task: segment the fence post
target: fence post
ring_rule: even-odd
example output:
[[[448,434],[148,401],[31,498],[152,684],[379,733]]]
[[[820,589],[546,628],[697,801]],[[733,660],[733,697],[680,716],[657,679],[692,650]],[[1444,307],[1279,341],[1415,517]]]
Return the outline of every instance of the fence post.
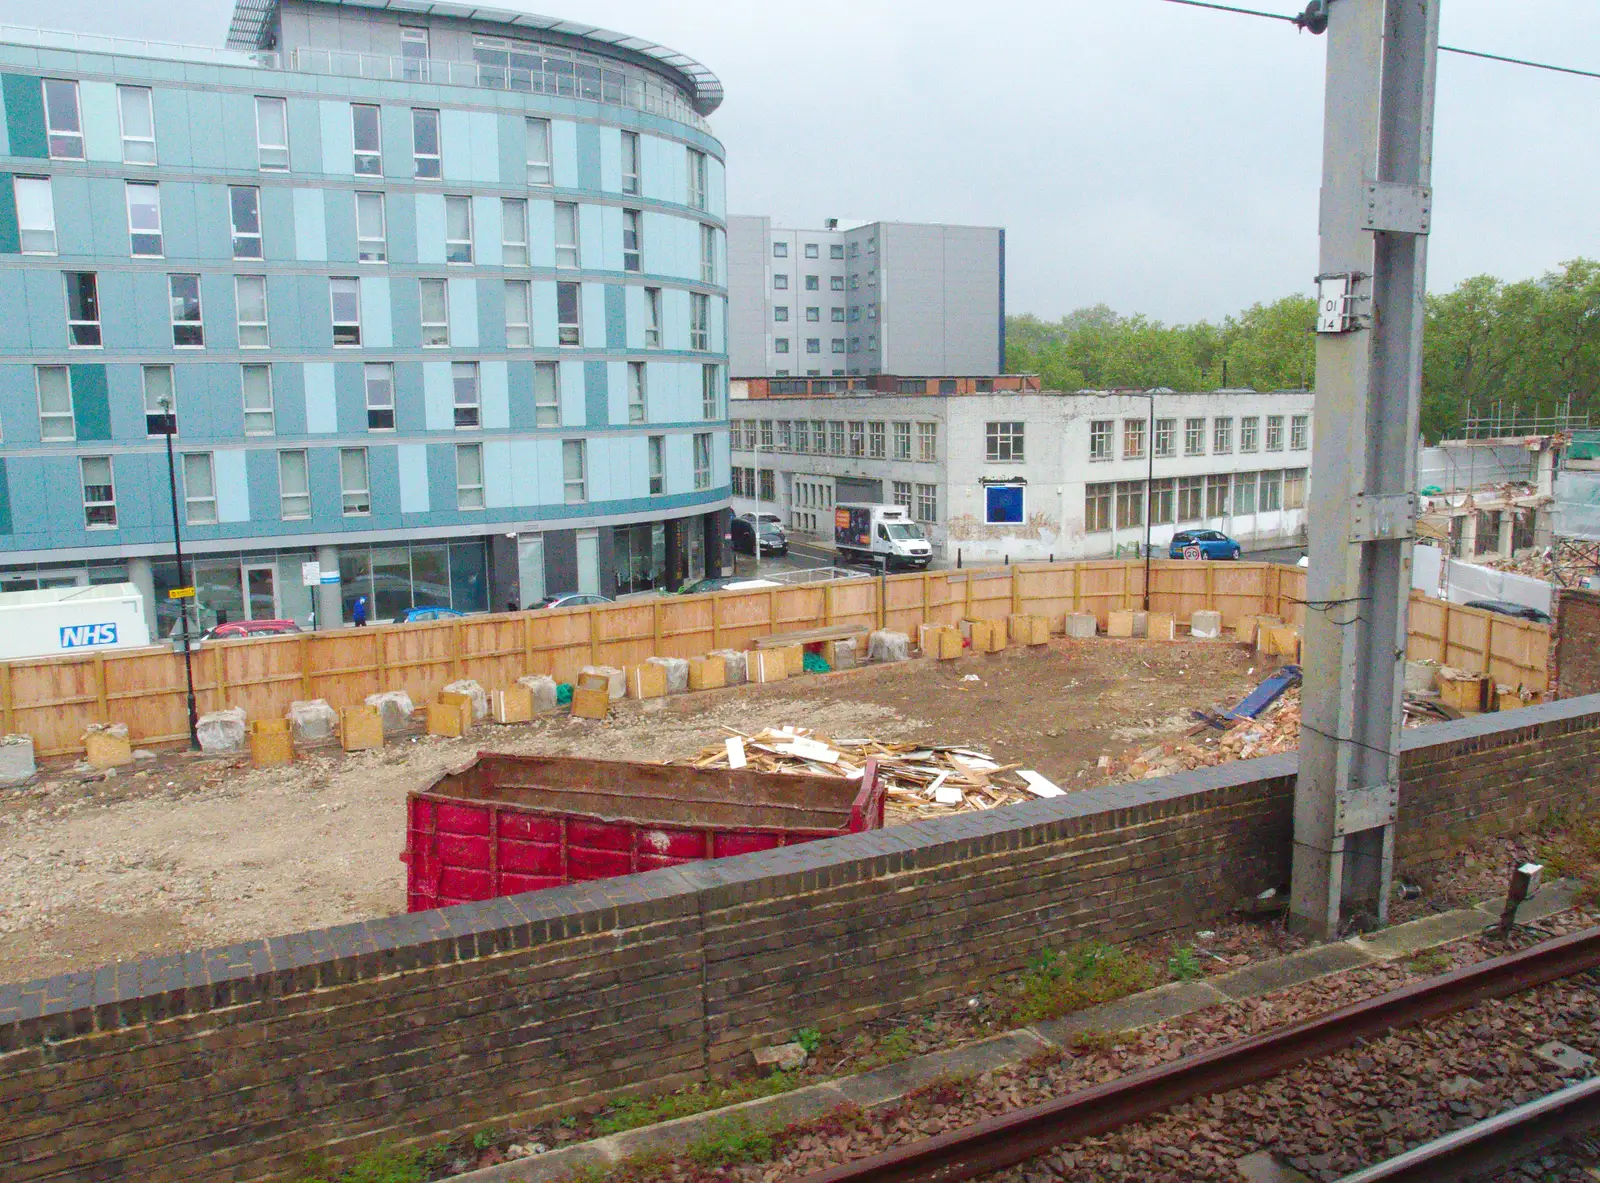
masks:
[[[589,635],[590,665],[599,665],[597,631],[598,605],[589,605],[587,612],[588,631]]]
[[[456,681],[462,678],[461,664],[461,625],[459,619],[453,619],[450,625],[450,643],[451,649],[450,658],[451,680]]]
[[[1205,576],[1205,600],[1207,610],[1217,610],[1216,604],[1215,575],[1216,569],[1210,562],[1206,562],[1204,566]]]
[[[661,600],[658,598],[652,602],[652,653],[656,656],[663,656],[662,645]],[[715,609],[713,606],[713,648],[716,648],[716,632]]]
[[[823,584],[824,596],[824,627],[829,627],[833,625],[836,619],[836,602],[835,589],[831,581]]]
[[[921,578],[921,624],[931,624],[930,615],[930,572],[924,569]]]
[[[311,677],[309,657],[309,649],[311,641],[311,633],[301,633],[299,639],[298,647],[301,678],[301,690],[302,700],[308,700],[312,699],[311,688]]]
[[[0,663],[0,734],[11,734],[14,729],[14,712],[12,682],[12,668],[10,662]]]
[[[1020,566],[1010,566],[1010,606],[1012,615],[1018,615],[1022,613],[1022,593],[1020,585],[1020,577],[1022,573]]]
[[[711,596],[712,638],[712,650],[721,649],[720,632],[719,605],[721,601],[721,594]]]
[[[1118,608],[1127,611],[1130,607],[1129,602],[1131,598],[1131,563],[1127,560],[1122,561],[1122,590]]]
[[[213,709],[219,710],[227,708],[224,648],[222,644],[214,644],[212,652],[213,680],[213,696],[212,703]]]
[[[1070,568],[1072,576],[1072,612],[1076,614],[1082,612],[1081,599],[1081,580],[1082,566],[1081,562],[1073,562]]]
[[[524,663],[523,671],[525,675],[532,673],[532,637],[531,614],[524,611],[521,615],[522,633],[522,643]],[[659,614],[657,614],[657,636],[659,640]]]
[[[1438,661],[1441,666],[1448,665],[1452,610],[1448,601],[1442,601],[1443,609],[1441,624],[1440,647]]]
[[[971,619],[972,583],[973,578],[970,572],[965,576],[963,605],[963,619]]]
[[[94,675],[98,715],[97,721],[104,723],[110,723],[108,709],[108,698],[106,682],[105,660],[103,655],[97,653],[94,658]]]

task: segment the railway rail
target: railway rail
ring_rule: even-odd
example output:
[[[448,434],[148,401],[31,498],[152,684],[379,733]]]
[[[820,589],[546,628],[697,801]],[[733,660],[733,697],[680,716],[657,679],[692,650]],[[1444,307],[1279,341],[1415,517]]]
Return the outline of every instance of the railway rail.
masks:
[[[805,1176],[801,1183],[945,1183],[974,1178],[1029,1161],[1064,1143],[1105,1133],[1195,1099],[1265,1081],[1289,1069],[1395,1031],[1422,1025],[1492,999],[1503,998],[1600,967],[1600,926],[1556,938],[1282,1028],[946,1133]],[[1431,1151],[1439,1163],[1512,1152],[1519,1138],[1561,1137],[1600,1118],[1600,1088],[1568,1091],[1508,1112],[1486,1123],[1477,1142],[1461,1131],[1415,1151],[1371,1170],[1388,1167],[1397,1173],[1356,1175],[1343,1182],[1391,1180],[1407,1183],[1468,1177],[1430,1166],[1424,1151]]]

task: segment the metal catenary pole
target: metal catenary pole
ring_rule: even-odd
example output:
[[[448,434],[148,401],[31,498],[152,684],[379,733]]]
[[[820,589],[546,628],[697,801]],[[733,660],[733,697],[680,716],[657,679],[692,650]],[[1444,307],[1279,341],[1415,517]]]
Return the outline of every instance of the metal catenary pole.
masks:
[[[1331,938],[1364,917],[1377,924],[1387,921],[1399,790],[1399,747],[1412,541],[1416,512],[1416,468],[1435,77],[1440,0],[1331,0],[1328,27],[1315,432],[1305,624],[1305,684],[1298,784],[1295,797],[1291,924],[1318,937]]]

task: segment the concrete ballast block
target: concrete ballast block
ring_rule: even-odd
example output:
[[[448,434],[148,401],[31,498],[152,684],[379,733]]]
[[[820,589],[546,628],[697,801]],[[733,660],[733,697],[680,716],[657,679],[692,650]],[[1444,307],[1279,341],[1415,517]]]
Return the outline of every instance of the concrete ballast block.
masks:
[[[689,688],[689,677],[688,662],[687,658],[653,656],[646,659],[647,663],[661,667],[665,672],[665,692],[669,694],[685,693]]]
[[[34,744],[31,736],[16,734],[0,735],[0,787],[11,787],[23,784],[36,774],[36,766]]]
[[[908,660],[910,651],[910,639],[907,634],[886,630],[877,630],[870,634],[868,640],[868,660],[874,662],[896,662]]]
[[[532,693],[532,707],[534,711],[551,710],[557,706],[557,685],[555,679],[549,675],[530,675],[522,677],[517,680],[518,685],[525,687]]]
[[[1197,610],[1191,615],[1190,633],[1192,637],[1199,639],[1219,639],[1222,631],[1222,613],[1211,610]]]
[[[729,686],[740,685],[747,681],[746,651],[730,649],[712,650],[708,656],[717,657],[723,659],[725,684]]]
[[[383,692],[367,696],[364,701],[366,705],[378,710],[383,730],[386,735],[398,733],[409,726],[415,707],[407,692],[402,690]]]
[[[465,695],[471,703],[474,719],[481,720],[487,717],[489,712],[488,694],[484,687],[474,679],[460,679],[446,685],[443,689],[447,692]]]
[[[246,713],[243,708],[228,708],[203,714],[197,719],[196,734],[202,751],[209,753],[233,753],[242,750],[247,736]]]
[[[1097,635],[1098,627],[1096,616],[1089,613],[1070,613],[1065,616],[1064,623],[1064,629],[1066,636],[1074,638],[1090,638]]]
[[[601,665],[583,666],[580,672],[580,680],[586,675],[595,675],[606,679],[608,694],[611,701],[616,701],[626,697],[626,680],[624,671],[620,668]]]
[[[325,743],[333,739],[338,720],[338,714],[325,699],[291,702],[288,717],[292,739],[297,744]]]

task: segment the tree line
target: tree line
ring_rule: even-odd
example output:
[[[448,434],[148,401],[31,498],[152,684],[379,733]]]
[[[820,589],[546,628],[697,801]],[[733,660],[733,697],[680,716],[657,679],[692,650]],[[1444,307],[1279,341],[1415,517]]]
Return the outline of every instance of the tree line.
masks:
[[[1431,442],[1457,431],[1469,414],[1491,414],[1497,402],[1508,416],[1514,406],[1524,418],[1563,413],[1570,394],[1572,411],[1600,424],[1600,263],[1580,257],[1539,277],[1510,283],[1488,275],[1466,279],[1453,290],[1428,297],[1424,343],[1422,430]],[[1220,321],[1170,326],[1141,315],[1124,316],[1104,305],[1080,309],[1053,323],[1030,315],[1007,317],[1007,371],[1038,373],[1046,390],[1166,388],[1185,392],[1243,386],[1263,390],[1315,387],[1315,301],[1310,295],[1291,295],[1270,303],[1258,304]]]

